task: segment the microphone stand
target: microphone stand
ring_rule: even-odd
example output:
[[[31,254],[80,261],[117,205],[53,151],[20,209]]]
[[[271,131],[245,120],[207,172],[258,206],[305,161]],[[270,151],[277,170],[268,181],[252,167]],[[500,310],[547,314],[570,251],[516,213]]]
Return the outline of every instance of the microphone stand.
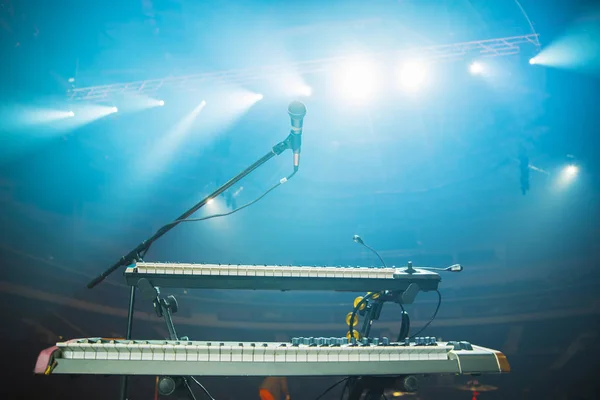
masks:
[[[296,134],[290,133],[284,141],[278,143],[272,147],[270,151],[237,175],[232,178],[185,212],[172,222],[162,227],[148,239],[143,241],[128,253],[120,258],[116,263],[107,269],[87,284],[88,289],[93,288],[103,281],[111,274],[121,267],[130,265],[141,260],[152,244],[176,226],[183,220],[187,218],[193,214],[208,203],[208,201],[218,196],[272,158],[288,149],[292,149],[297,141]],[[131,286],[127,322],[126,340],[130,340],[132,331],[136,286]],[[120,400],[126,400],[127,396],[127,376],[122,376],[121,387]]]

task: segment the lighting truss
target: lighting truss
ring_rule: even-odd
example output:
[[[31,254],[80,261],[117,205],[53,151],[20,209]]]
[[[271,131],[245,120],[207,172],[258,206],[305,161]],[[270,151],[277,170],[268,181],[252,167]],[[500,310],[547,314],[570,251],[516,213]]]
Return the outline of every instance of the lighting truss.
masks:
[[[175,77],[170,77],[123,83],[75,88],[68,90],[68,97],[74,101],[102,101],[117,96],[131,94],[152,94],[163,88],[186,90],[197,87],[201,82],[223,82],[235,84],[244,84],[269,78],[275,75],[282,74],[291,69],[303,75],[326,71],[345,61],[348,57],[336,57],[290,64],[278,65],[249,69],[237,69]],[[494,57],[518,54],[522,46],[533,45],[539,50],[540,45],[538,34],[530,34],[519,36],[466,42],[404,49],[398,51],[364,54],[364,56],[375,58],[381,58],[393,56],[416,56],[425,61],[449,61],[463,58],[467,56]]]

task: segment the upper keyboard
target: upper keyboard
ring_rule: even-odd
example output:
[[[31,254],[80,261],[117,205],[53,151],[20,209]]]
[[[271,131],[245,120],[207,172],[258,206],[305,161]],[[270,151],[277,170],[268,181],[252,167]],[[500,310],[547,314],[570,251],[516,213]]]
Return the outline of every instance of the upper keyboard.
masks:
[[[441,279],[437,273],[416,268],[413,274],[406,273],[404,268],[313,266],[232,265],[216,264],[196,264],[139,262],[128,267],[125,272],[128,285],[136,285],[139,279],[146,278],[155,286],[164,287],[224,289],[280,290],[333,291],[380,291],[384,290],[405,291],[411,283],[418,285],[418,289],[425,291],[436,290]]]

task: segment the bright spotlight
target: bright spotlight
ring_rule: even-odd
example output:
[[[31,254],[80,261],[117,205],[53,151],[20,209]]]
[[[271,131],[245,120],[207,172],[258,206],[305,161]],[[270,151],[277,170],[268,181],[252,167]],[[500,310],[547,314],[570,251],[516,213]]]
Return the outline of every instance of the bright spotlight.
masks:
[[[116,113],[118,112],[118,108],[116,107],[111,107],[110,112],[112,113]]]
[[[256,100],[259,101],[263,99],[265,97],[261,94],[256,94]]]
[[[563,167],[556,179],[557,188],[561,189],[565,189],[566,187],[574,182],[579,172],[579,167],[573,164],[570,164]]]
[[[573,177],[578,174],[578,167],[574,165],[569,165],[567,166],[566,166],[564,171],[566,176]]]
[[[484,69],[483,65],[481,63],[477,62],[473,62],[469,67],[469,70],[471,74],[477,75],[483,73]]]
[[[426,66],[420,62],[412,61],[404,64],[400,71],[400,82],[403,87],[407,89],[415,89],[422,85],[425,81],[426,75]]]
[[[207,200],[206,203],[206,204],[210,204],[213,203],[214,200],[215,199],[211,198]]]
[[[367,60],[355,60],[347,62],[341,66],[339,72],[336,73],[336,77],[339,81],[339,85],[342,91],[342,95],[352,101],[364,101],[371,97],[377,89],[379,83],[377,77],[378,75],[376,66]]]
[[[534,65],[538,62],[537,61],[535,57],[534,57],[529,60],[529,64]]]
[[[72,111],[69,111],[67,114],[68,117],[74,117],[75,115],[76,114]]]
[[[202,100],[192,111],[186,120],[186,122],[181,121],[183,122],[181,123],[186,126],[185,130],[187,130],[191,124],[194,118],[203,110],[206,105],[207,104],[205,100]]]
[[[302,85],[299,89],[299,95],[309,97],[307,96],[311,96],[312,92],[312,88],[306,85]]]
[[[159,100],[158,105],[160,106],[164,106],[165,104],[164,100]]]

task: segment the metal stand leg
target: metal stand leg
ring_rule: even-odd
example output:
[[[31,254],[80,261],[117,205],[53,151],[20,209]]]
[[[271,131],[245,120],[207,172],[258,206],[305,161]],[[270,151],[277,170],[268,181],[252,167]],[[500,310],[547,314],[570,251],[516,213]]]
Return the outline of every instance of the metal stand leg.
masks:
[[[162,297],[159,288],[152,285],[148,279],[143,278],[136,282],[142,296],[153,302],[153,306],[157,316],[163,318],[169,334],[169,340],[174,341],[182,340],[187,342],[190,338],[184,337],[180,338],[177,334],[173,321],[173,314],[178,311],[178,303],[174,295],[170,295],[165,298]],[[201,386],[193,377],[175,376],[163,376],[159,378],[157,386],[159,394],[166,396],[170,395],[180,388],[185,388],[188,392],[189,396],[191,400],[197,400],[190,386],[189,381],[197,383]],[[120,400],[126,400],[124,397]],[[134,311],[131,309],[131,313]]]
[[[134,311],[135,299],[136,287],[132,286],[130,290],[130,297],[128,313],[128,318],[126,336],[126,340],[130,340],[131,339],[132,331],[133,319]]]
[[[133,320],[135,299],[136,287],[131,285],[130,294],[130,298],[129,302],[128,315],[126,335],[125,340],[131,340]],[[121,377],[121,383],[120,400],[127,400],[128,376],[125,375]]]

